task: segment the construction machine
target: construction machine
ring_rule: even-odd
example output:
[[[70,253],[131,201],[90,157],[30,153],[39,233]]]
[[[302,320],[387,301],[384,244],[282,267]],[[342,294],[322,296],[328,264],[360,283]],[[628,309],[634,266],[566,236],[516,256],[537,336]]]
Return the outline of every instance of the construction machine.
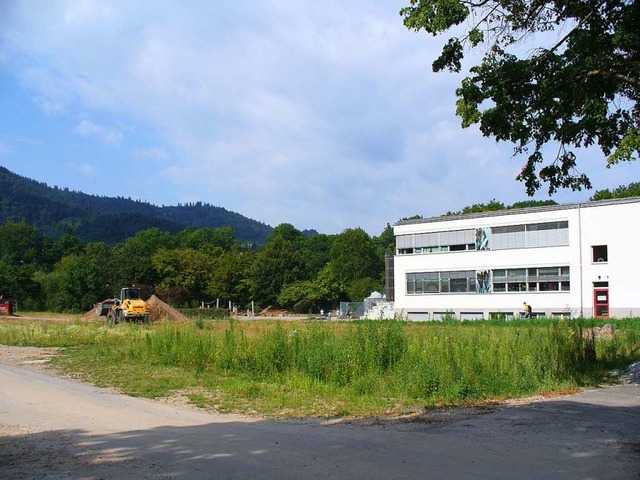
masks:
[[[106,316],[109,324],[116,324],[127,321],[136,321],[140,320],[147,324],[149,320],[149,310],[147,304],[141,297],[141,289],[133,287],[126,287],[121,289],[120,298],[108,299],[96,305],[96,312],[98,316]]]

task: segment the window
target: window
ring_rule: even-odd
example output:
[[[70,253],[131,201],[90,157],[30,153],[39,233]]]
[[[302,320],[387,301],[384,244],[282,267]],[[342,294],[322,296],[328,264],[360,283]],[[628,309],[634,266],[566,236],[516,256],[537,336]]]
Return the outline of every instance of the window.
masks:
[[[518,225],[492,227],[492,250],[524,248],[562,246],[569,244],[568,225],[568,221],[556,221],[552,222]]]
[[[594,263],[604,263],[608,262],[608,250],[607,245],[599,245],[595,246],[592,246],[592,259]]]
[[[432,272],[430,273],[425,273],[424,288],[424,293],[439,293],[440,289],[439,288],[439,277],[438,272]]]
[[[396,250],[399,255],[482,250],[494,250],[524,248],[562,246],[569,245],[569,237],[568,220],[551,222],[476,228],[471,229],[400,235],[396,236]]]
[[[415,290],[415,276],[412,275],[414,274],[407,274],[407,292],[408,294],[412,294],[416,293]]]
[[[506,269],[499,269],[493,270],[493,293],[516,292],[543,292],[570,291],[570,270],[568,266],[550,267]]]
[[[570,272],[568,266],[559,266],[557,267],[539,267],[486,270],[478,271],[474,270],[460,271],[406,273],[407,294],[449,294],[472,293],[484,294],[489,293],[528,292],[570,292]]]
[[[507,276],[506,274],[506,270],[504,269],[495,269],[497,270],[493,270],[493,275],[494,281],[502,281],[502,282],[506,281]]]
[[[396,236],[396,247],[398,255],[439,253],[440,252],[475,250],[474,237],[474,230],[470,229],[468,230],[452,231],[429,233],[421,233],[402,235]]]
[[[406,278],[407,290],[407,294],[427,294],[450,293],[470,293],[475,292],[475,271],[455,271],[453,272],[427,272],[407,273]]]
[[[452,293],[455,292],[466,292],[467,290],[467,279],[465,278],[453,278],[451,279],[450,280],[450,290]]]

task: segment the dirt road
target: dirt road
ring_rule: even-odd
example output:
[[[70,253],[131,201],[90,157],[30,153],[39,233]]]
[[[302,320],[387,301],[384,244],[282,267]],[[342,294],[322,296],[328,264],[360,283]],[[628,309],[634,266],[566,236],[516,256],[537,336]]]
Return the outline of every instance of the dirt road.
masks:
[[[451,417],[458,421],[395,422],[391,423],[361,422],[325,424],[315,421],[269,421],[232,416],[213,415],[192,409],[127,396],[37,371],[41,356],[4,354],[0,359],[0,478],[7,479],[193,478],[198,479],[449,479],[453,478],[496,479],[640,479],[640,386],[632,384],[588,391],[574,396],[500,408],[483,415],[465,414]]]

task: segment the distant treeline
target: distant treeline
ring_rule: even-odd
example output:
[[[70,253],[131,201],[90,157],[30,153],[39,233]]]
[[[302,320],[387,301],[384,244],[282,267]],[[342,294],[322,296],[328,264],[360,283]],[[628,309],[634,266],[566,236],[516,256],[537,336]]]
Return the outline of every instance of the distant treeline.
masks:
[[[120,287],[135,285],[142,287],[147,295],[154,293],[175,306],[192,307],[219,299],[222,305],[232,303],[242,310],[254,301],[258,308],[274,305],[304,313],[335,307],[339,301],[348,299],[361,301],[373,291],[383,289],[384,253],[394,249],[393,229],[388,225],[379,237],[371,237],[361,228],[348,229],[337,235],[316,234],[308,236],[287,223],[276,227],[263,245],[257,250],[237,238],[231,227],[201,228],[188,227],[175,234],[154,227],[137,233],[130,238],[113,246],[103,242],[85,242],[71,231],[56,239],[44,234],[38,228],[24,223],[7,222],[0,227],[0,294],[13,297],[17,301],[19,310],[46,310],[77,313],[89,310],[95,302],[118,295]]]

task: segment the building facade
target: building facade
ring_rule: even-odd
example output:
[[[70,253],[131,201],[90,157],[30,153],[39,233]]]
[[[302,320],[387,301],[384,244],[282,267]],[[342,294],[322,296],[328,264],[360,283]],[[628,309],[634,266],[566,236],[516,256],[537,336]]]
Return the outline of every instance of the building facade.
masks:
[[[559,317],[622,317],[640,316],[640,285],[635,282],[636,271],[640,268],[640,251],[634,243],[640,238],[640,197],[565,205],[558,205],[405,221],[395,225],[396,251],[392,264],[393,282],[389,281],[396,314],[410,320],[438,320],[448,316],[460,319],[517,318],[523,314],[523,303],[531,304],[534,316]]]

